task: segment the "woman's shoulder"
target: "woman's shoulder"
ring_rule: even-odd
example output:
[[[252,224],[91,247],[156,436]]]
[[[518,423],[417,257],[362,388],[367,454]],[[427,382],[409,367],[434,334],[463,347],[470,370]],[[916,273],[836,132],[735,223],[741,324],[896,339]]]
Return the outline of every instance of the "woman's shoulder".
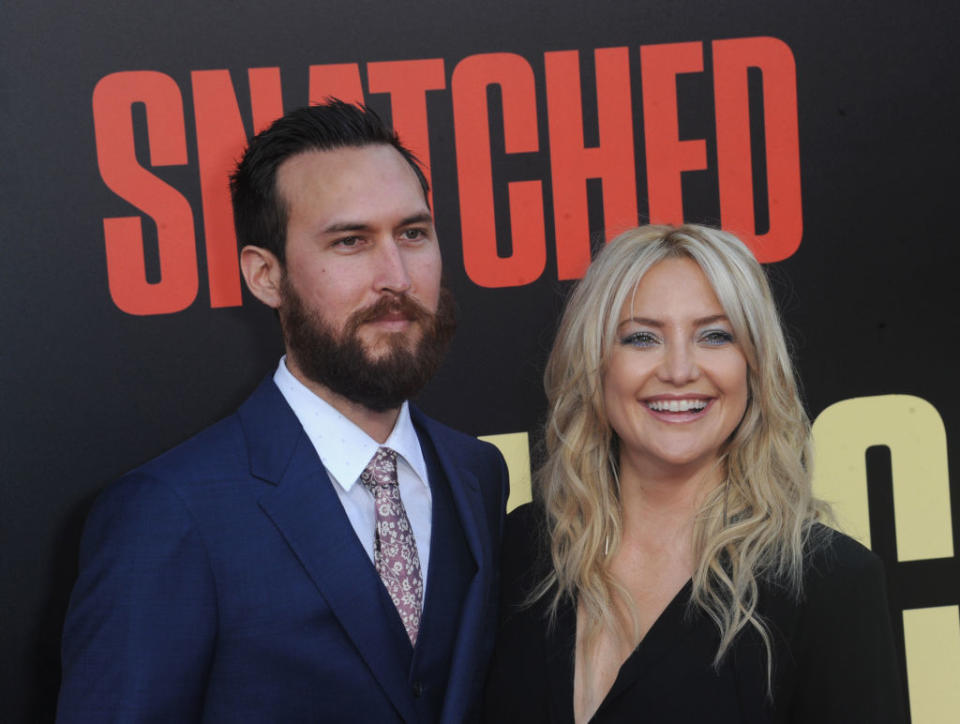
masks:
[[[901,692],[886,589],[883,563],[877,555],[850,536],[822,525],[811,527],[804,563],[803,586],[798,599],[779,592],[767,622],[781,652],[777,660],[780,701],[796,721],[903,722]]]
[[[822,585],[837,584],[849,587],[865,580],[882,580],[884,567],[879,556],[850,536],[820,523],[816,523],[811,528],[807,541],[804,563],[804,587],[815,587]]]
[[[524,599],[545,577],[549,571],[550,554],[549,549],[549,537],[546,515],[541,506],[535,503],[528,503],[518,507],[510,512],[507,517],[503,538],[501,571],[504,589],[509,598]]]
[[[820,523],[811,526],[805,544],[799,590],[795,584],[779,578],[766,578],[761,582],[763,614],[785,629],[791,629],[803,618],[849,609],[854,610],[864,606],[872,608],[879,602],[886,606],[886,586],[883,562],[877,555],[850,536]]]
[[[519,552],[532,552],[537,548],[543,548],[543,543],[549,536],[547,529],[547,517],[542,507],[536,503],[523,503],[507,513],[507,521],[503,531],[503,543],[504,551]]]

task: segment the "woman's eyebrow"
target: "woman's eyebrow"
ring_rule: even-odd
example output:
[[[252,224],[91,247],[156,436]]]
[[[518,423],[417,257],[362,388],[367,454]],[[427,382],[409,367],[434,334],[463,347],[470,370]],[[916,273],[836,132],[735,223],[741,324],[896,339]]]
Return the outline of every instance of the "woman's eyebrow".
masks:
[[[618,326],[628,323],[634,323],[657,328],[663,328],[666,324],[662,321],[645,317],[634,316],[621,321]],[[729,323],[728,317],[724,314],[719,314],[715,315],[711,315],[693,320],[694,326],[702,326],[718,322],[725,322]]]
[[[711,324],[717,322],[725,322],[729,323],[728,317],[724,314],[720,314],[716,315],[713,315],[695,320],[694,319],[695,326],[701,326]]]
[[[665,324],[661,321],[644,317],[630,317],[619,322],[618,326],[628,323],[634,323],[657,328],[662,328]]]

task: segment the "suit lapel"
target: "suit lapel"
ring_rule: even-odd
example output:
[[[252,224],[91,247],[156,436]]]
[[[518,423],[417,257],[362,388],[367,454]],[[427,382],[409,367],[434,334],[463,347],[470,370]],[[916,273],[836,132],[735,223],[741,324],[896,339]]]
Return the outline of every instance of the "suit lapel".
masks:
[[[372,673],[404,719],[415,720],[416,714],[407,683],[410,654],[405,636],[399,637],[393,619],[399,620],[366,553],[359,542],[316,452],[293,413],[271,380],[267,380],[239,411],[247,438],[252,474],[275,484],[260,499],[260,507],[273,522],[313,582]]]
[[[415,408],[411,407],[412,418],[421,434],[429,437],[440,465],[447,478],[456,511],[470,552],[476,564],[476,573],[468,585],[454,646],[448,685],[440,721],[460,721],[463,717],[462,705],[470,700],[469,691],[477,675],[477,657],[482,648],[480,638],[491,633],[484,630],[485,614],[489,605],[488,594],[492,591],[493,567],[492,543],[482,517],[484,508],[479,482],[475,474],[463,465],[456,440],[448,431]],[[430,576],[443,574],[432,570]]]
[[[478,566],[490,560],[491,552],[491,544],[487,530],[482,520],[483,504],[479,483],[475,474],[464,467],[455,447],[444,441],[443,431],[438,425],[414,408],[411,408],[413,419],[431,440],[441,467],[449,482],[452,496],[470,552]]]

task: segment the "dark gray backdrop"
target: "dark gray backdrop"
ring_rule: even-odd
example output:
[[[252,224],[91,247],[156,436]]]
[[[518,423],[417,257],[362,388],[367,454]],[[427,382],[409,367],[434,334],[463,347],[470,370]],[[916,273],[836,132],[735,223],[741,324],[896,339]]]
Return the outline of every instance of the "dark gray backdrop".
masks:
[[[596,135],[591,54],[596,47],[629,46],[635,110],[640,110],[639,45],[756,36],[779,37],[794,51],[797,70],[804,234],[798,253],[772,267],[788,326],[794,336],[811,417],[838,399],[892,393],[917,395],[933,403],[945,420],[951,457],[957,460],[960,399],[956,387],[956,199],[958,56],[955,42],[960,11],[945,2],[906,3],[889,0],[725,2],[504,2],[422,1],[412,8],[379,0],[166,2],[30,3],[10,0],[0,13],[3,238],[0,271],[3,304],[0,373],[0,720],[34,722],[52,719],[57,686],[60,625],[75,572],[77,540],[91,500],[111,480],[232,410],[274,365],[281,348],[272,315],[245,296],[244,306],[211,310],[206,284],[190,71],[230,69],[247,129],[252,128],[245,72],[252,67],[279,66],[287,110],[307,102],[307,67],[329,63],[367,62],[419,58],[444,58],[448,89],[428,94],[435,204],[449,282],[460,301],[460,330],[445,368],[422,396],[421,405],[440,419],[475,434],[534,431],[544,414],[540,375],[567,284],[556,281],[543,53],[555,50],[580,50],[587,140]],[[109,298],[102,219],[138,213],[106,187],[97,168],[91,97],[100,78],[123,70],[155,70],[172,77],[182,91],[189,163],[155,172],[185,195],[193,208],[200,263],[200,294],[187,310],[171,315],[131,316],[119,310]],[[481,289],[463,270],[450,84],[452,70],[467,55],[512,52],[529,61],[536,79],[541,151],[506,160],[494,134],[496,180],[543,179],[547,227],[547,267],[539,281],[521,288]],[[896,563],[889,478],[882,458],[871,462],[871,507],[874,547],[886,557],[895,623],[902,608],[960,603],[960,570],[955,560]],[[679,82],[681,137],[707,139],[709,170],[684,175],[684,204],[688,221],[719,221],[709,55],[705,74]],[[635,127],[640,217],[647,213],[641,121]],[[142,112],[135,112],[138,152],[148,166]],[[498,191],[498,228],[505,236],[508,226],[503,190]],[[591,220],[603,225],[595,185],[591,185]],[[389,117],[389,99],[369,94],[369,103]],[[953,519],[960,522],[960,490],[953,476]],[[146,219],[147,244],[157,237]]]

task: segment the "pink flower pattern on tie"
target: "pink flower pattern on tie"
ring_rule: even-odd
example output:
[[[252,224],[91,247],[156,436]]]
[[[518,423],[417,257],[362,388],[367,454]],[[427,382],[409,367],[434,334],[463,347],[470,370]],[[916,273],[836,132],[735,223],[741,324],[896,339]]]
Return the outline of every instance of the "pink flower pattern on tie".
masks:
[[[423,595],[423,586],[419,558],[411,526],[400,497],[396,469],[397,452],[381,446],[360,476],[360,481],[374,496],[376,515],[376,534],[374,560],[375,566],[401,618],[411,643],[415,644],[419,628]]]

